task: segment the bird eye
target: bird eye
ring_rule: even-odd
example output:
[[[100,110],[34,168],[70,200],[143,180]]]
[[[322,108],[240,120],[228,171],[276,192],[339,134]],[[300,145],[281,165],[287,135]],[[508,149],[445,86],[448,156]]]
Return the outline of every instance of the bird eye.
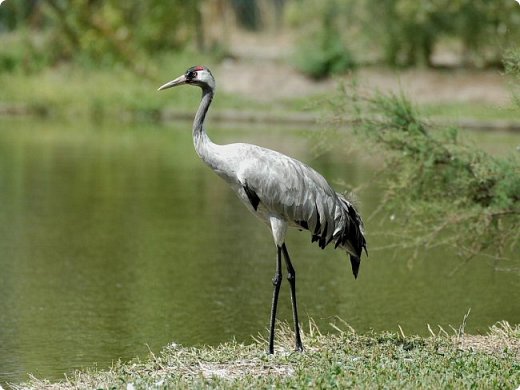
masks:
[[[197,72],[193,71],[192,71],[188,73],[187,78],[190,79],[196,78],[197,74]]]

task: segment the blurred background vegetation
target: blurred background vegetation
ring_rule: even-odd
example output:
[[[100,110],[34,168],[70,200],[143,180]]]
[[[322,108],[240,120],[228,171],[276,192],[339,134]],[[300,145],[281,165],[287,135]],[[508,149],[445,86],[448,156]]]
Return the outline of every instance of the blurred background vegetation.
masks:
[[[520,106],[520,56],[517,44],[520,40],[520,7],[515,1],[473,0],[438,0],[432,1],[398,0],[226,0],[159,1],[41,0],[21,1],[5,0],[0,9],[0,81],[5,91],[1,100],[29,105],[34,113],[46,114],[50,107],[62,107],[76,118],[81,109],[97,120],[113,114],[113,110],[136,111],[147,119],[160,117],[168,101],[148,92],[165,80],[160,71],[173,77],[195,63],[219,64],[238,60],[245,50],[249,61],[264,64],[266,59],[289,66],[309,79],[325,79],[361,68],[396,69],[417,68],[444,71],[448,69],[490,69],[510,75],[515,117]],[[520,197],[518,157],[503,162],[459,146],[459,140],[454,129],[435,139],[431,138],[429,128],[406,98],[395,95],[351,95],[352,88],[333,98],[336,107],[332,116],[341,126],[355,118],[364,137],[398,154],[399,170],[391,164],[389,170],[398,171],[400,176],[389,184],[388,199],[417,183],[417,192],[409,191],[408,209],[414,198],[423,201],[418,210],[433,210],[438,222],[413,227],[414,233],[424,228],[424,239],[432,227],[456,220],[465,227],[470,221],[475,230],[467,229],[472,254],[495,244],[501,236],[516,245]],[[244,107],[269,111],[288,104],[277,101],[253,104],[242,96],[256,93],[259,86],[250,78],[245,94],[224,94],[217,104],[240,109]],[[266,37],[278,51],[273,55],[257,47],[258,36]],[[176,108],[194,107],[195,101],[186,93],[176,97]],[[416,214],[409,220],[422,221],[431,220],[431,216]],[[460,208],[450,209],[455,195],[460,196]],[[475,211],[461,219],[461,209]],[[443,201],[436,205],[430,197]],[[507,113],[501,108],[499,118]],[[458,235],[452,235],[453,240],[460,241]],[[241,53],[235,46],[241,42]],[[318,109],[326,112],[323,103]],[[472,114],[482,109],[472,108]]]
[[[378,63],[396,67],[422,66],[426,67],[455,66],[478,67],[501,66],[503,53],[520,39],[520,13],[516,1],[470,0],[446,0],[426,1],[404,0],[262,0],[212,0],[172,1],[151,0],[146,2],[130,0],[123,3],[112,0],[38,0],[20,1],[6,0],[0,11],[0,36],[2,40],[0,55],[0,72],[34,72],[65,62],[72,62],[83,67],[96,68],[120,64],[140,74],[153,74],[152,59],[163,53],[174,53],[189,48],[224,58],[230,54],[230,37],[237,28],[253,32],[293,33],[298,37],[294,53],[294,62],[301,71],[316,79],[347,71],[355,66]]]
[[[284,61],[310,79],[322,79],[363,67],[457,69],[492,69],[511,75],[513,96],[517,114],[519,102],[520,57],[516,43],[520,41],[520,7],[515,1],[473,0],[443,0],[427,1],[405,0],[242,0],[142,1],[130,0],[122,3],[114,0],[39,0],[21,1],[5,0],[0,9],[0,79],[4,88],[4,99],[30,105],[35,113],[47,113],[50,107],[62,107],[76,115],[79,107],[87,107],[87,115],[99,119],[118,106],[127,111],[137,110],[147,118],[159,116],[167,100],[149,94],[150,86],[164,80],[158,71],[166,69],[174,75],[196,62],[218,63],[227,60],[236,60],[239,55],[234,45],[241,40],[250,57],[263,64],[265,53],[258,53],[255,36],[267,36],[273,47],[280,47],[274,61]],[[347,121],[356,116],[359,123],[366,123],[376,135],[381,128],[393,128],[379,118],[386,117],[399,128],[408,128],[408,119],[413,123],[422,120],[414,115],[402,117],[409,102],[377,95],[366,98],[371,108],[359,113],[345,113],[340,120]],[[470,196],[483,196],[491,204],[496,186],[485,187],[490,181],[502,182],[499,177],[482,178],[468,170],[477,182],[470,185],[476,192]],[[222,102],[236,108],[252,104],[233,94],[224,94]],[[360,97],[336,97],[336,104],[351,108]],[[506,198],[517,204],[517,181]],[[254,95],[256,86],[254,82],[248,82],[248,92]],[[517,167],[499,174],[509,178]],[[175,103],[182,108],[183,95]],[[113,87],[123,82],[126,88]],[[191,99],[185,106],[194,107]],[[470,157],[467,166],[476,158]],[[271,108],[279,104],[273,101]]]

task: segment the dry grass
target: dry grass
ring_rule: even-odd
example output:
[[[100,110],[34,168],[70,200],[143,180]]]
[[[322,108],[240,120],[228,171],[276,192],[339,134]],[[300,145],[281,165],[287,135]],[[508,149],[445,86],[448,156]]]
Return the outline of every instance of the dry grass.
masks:
[[[497,355],[505,353],[510,353],[520,359],[520,326],[512,327],[507,321],[501,321],[492,326],[488,334],[484,336],[480,335],[469,335],[463,334],[454,338],[454,342],[457,347],[465,351],[477,352],[481,352],[489,354]]]

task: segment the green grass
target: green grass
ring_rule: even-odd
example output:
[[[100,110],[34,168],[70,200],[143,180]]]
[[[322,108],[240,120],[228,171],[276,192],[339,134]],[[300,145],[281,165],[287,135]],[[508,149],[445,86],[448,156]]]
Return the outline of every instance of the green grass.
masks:
[[[155,117],[160,111],[170,107],[182,111],[193,111],[200,100],[200,91],[191,89],[167,98],[156,91],[159,86],[183,73],[187,67],[196,62],[212,64],[211,58],[186,52],[174,55],[158,57],[152,65],[143,68],[143,75],[139,75],[123,67],[87,69],[71,63],[63,64],[53,68],[46,68],[40,72],[27,74],[20,71],[0,74],[0,83],[2,90],[0,105],[24,106],[30,112],[44,115],[77,117],[87,119],[101,116],[122,117]],[[219,93],[219,98],[215,102],[215,109],[242,109],[253,105],[246,99]]]
[[[427,104],[421,106],[421,111],[425,116],[434,118],[459,119],[490,120],[513,121],[518,122],[518,108],[511,103],[511,104],[503,106],[495,105],[488,105],[481,103],[453,102],[449,102],[445,103]]]
[[[277,349],[273,357],[266,354],[266,340],[259,339],[249,346],[232,342],[213,347],[186,348],[173,344],[166,347],[157,355],[151,353],[148,359],[116,364],[107,371],[78,371],[61,382],[54,383],[36,379],[13,388],[63,389],[102,388],[217,388],[221,389],[234,388],[394,388],[399,389],[438,388],[516,388],[520,383],[520,326],[512,327],[505,321],[492,327],[486,336],[465,336],[463,326],[451,337],[443,329],[429,337],[405,336],[402,332],[359,335],[346,325],[332,334],[321,334],[312,323],[303,339],[306,349],[304,353],[292,352],[292,330],[285,324],[278,329]]]
[[[507,105],[489,105],[482,103],[473,103],[455,101],[451,102],[421,104],[419,107],[421,115],[426,118],[443,123],[456,123],[459,121],[472,120],[478,122],[491,122],[496,121],[518,123],[518,109],[512,102]],[[331,99],[331,93],[321,93],[312,95],[300,97],[292,99],[285,99],[278,103],[291,112],[312,112],[318,115],[323,112],[324,103]]]

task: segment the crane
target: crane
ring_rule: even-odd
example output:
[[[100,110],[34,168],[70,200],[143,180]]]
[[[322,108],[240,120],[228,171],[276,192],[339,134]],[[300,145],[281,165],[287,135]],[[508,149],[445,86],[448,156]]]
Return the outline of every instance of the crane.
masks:
[[[300,335],[296,296],[296,274],[285,243],[286,234],[288,227],[311,231],[312,242],[317,242],[323,250],[329,243],[334,242],[335,248],[344,248],[349,255],[353,274],[357,278],[362,250],[367,252],[362,220],[352,203],[342,195],[334,191],[324,178],[316,171],[302,162],[275,151],[251,144],[241,143],[219,145],[212,142],[204,129],[204,121],[215,93],[216,85],[214,77],[208,68],[203,66],[193,66],[182,75],[160,87],[159,91],[185,84],[200,87],[202,91],[202,98],[194,119],[192,131],[195,150],[199,157],[222,178],[228,183],[248,209],[270,227],[277,251],[275,276],[272,281],[274,287],[271,308],[270,321],[269,354],[274,354],[274,334],[279,292],[282,280],[282,271],[281,258],[284,258],[290,286],[296,351],[304,351]]]

